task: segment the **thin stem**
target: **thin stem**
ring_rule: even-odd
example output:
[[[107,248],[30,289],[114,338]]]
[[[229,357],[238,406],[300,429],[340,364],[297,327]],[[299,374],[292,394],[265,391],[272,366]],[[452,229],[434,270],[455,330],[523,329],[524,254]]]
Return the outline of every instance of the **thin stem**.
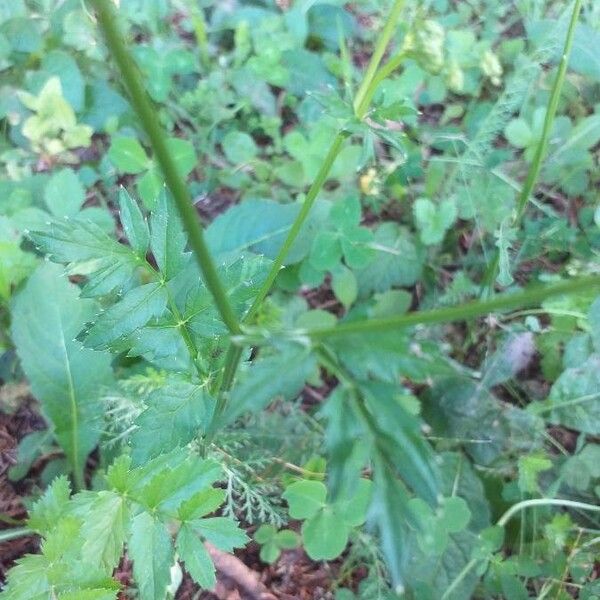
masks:
[[[113,8],[108,0],[93,0],[97,13],[99,26],[121,74],[125,87],[129,93],[132,105],[149,140],[168,187],[173,196],[191,247],[203,275],[207,287],[214,299],[219,313],[230,332],[235,334],[240,332],[239,323],[228,300],[207,246],[188,190],[164,141],[166,137],[159,124],[158,117],[143,87],[136,67],[125,44],[124,38],[117,25]]]
[[[354,100],[355,115],[361,119],[368,104],[365,105],[364,100],[373,81],[378,68],[386,49],[393,34],[398,20],[404,4],[404,0],[395,0],[394,4],[389,15],[383,30],[380,35],[375,48],[363,80],[358,90]]]
[[[557,74],[552,87],[550,98],[546,112],[541,137],[537,146],[535,155],[517,201],[517,208],[512,221],[512,228],[520,227],[528,201],[533,191],[538,179],[544,157],[546,153],[548,142],[558,105],[567,70],[568,62],[572,47],[575,31],[581,8],[581,0],[575,0],[568,30]],[[486,293],[491,293],[498,273],[499,265],[499,249],[494,255],[485,273],[483,283]]]
[[[513,516],[519,512],[530,507],[543,506],[558,506],[568,508],[574,508],[594,512],[600,512],[600,506],[581,502],[564,499],[540,498],[521,501],[514,505],[503,514],[497,523],[499,527],[504,527]]]
[[[356,116],[361,119],[366,113],[370,105],[375,92],[381,82],[391,75],[400,65],[408,54],[404,51],[400,51],[379,69],[378,69],[364,94],[364,96],[356,109]]]
[[[478,559],[471,559],[459,573],[452,582],[446,589],[444,593],[441,598],[441,600],[445,600],[451,596],[451,595],[460,584],[464,578],[468,575],[473,568],[477,565]]]
[[[342,147],[344,141],[348,136],[347,132],[342,131],[336,135],[328,152],[308,192],[299,212],[290,229],[272,265],[268,274],[244,320],[248,323],[255,316],[265,298],[269,292],[279,272],[313,205]]]
[[[344,141],[348,136],[347,132],[342,131],[336,135],[320,169],[308,192],[305,200],[269,272],[265,281],[244,320],[246,324],[253,319],[270,290],[290,250],[322,187],[326,180],[330,170],[342,147]],[[405,0],[395,0],[394,4],[379,39],[360,87],[354,100],[355,114],[361,118],[366,111],[376,88],[383,78],[381,72],[388,74],[399,65],[404,56],[401,52],[391,61],[392,67],[385,66],[378,71],[378,67],[393,34]],[[222,411],[226,402],[226,394],[233,382],[241,357],[242,349],[230,344],[226,356],[220,396],[217,403],[217,409]]]
[[[386,331],[421,324],[441,323],[475,318],[495,311],[536,304],[552,296],[565,294],[600,286],[600,277],[586,277],[537,287],[512,294],[504,294],[489,300],[481,300],[473,301],[457,306],[414,312],[407,315],[376,319],[363,320],[340,323],[334,327],[315,329],[305,332],[310,338],[318,340],[335,336],[357,333],[368,333],[378,331]]]
[[[17,538],[24,537],[35,534],[36,533],[27,527],[19,527],[0,531],[0,543],[6,542]]]

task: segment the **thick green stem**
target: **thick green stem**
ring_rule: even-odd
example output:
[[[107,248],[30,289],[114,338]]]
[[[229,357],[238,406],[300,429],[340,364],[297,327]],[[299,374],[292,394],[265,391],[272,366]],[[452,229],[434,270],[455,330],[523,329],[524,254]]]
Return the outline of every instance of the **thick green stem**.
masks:
[[[422,324],[429,324],[449,322],[470,319],[497,311],[534,305],[552,296],[572,293],[592,287],[600,287],[600,277],[588,277],[539,286],[513,294],[505,294],[486,301],[479,300],[470,302],[457,306],[416,312],[400,316],[341,323],[331,328],[314,329],[305,333],[311,338],[317,340],[355,333],[367,333],[407,327]]]
[[[557,74],[553,84],[549,101],[545,116],[541,137],[538,143],[533,161],[528,171],[527,176],[518,198],[516,210],[512,222],[512,228],[520,227],[528,201],[536,185],[545,155],[567,70],[568,62],[572,47],[575,31],[581,8],[581,0],[575,0],[570,22]],[[483,281],[484,291],[489,294],[492,290],[498,273],[499,263],[499,250],[497,250],[487,268]]]
[[[93,0],[97,13],[99,26],[102,31],[109,49],[119,69],[125,86],[129,93],[132,105],[147,135],[168,187],[173,196],[191,246],[204,278],[207,288],[211,292],[223,321],[231,333],[238,334],[240,330],[238,321],[228,300],[207,246],[190,196],[183,178],[179,175],[176,165],[165,143],[166,136],[159,124],[157,115],[143,87],[136,67],[129,53],[122,34],[117,26],[114,11],[109,0]]]
[[[385,26],[379,37],[375,48],[363,80],[358,90],[354,100],[354,106],[355,114],[359,119],[363,117],[369,102],[365,102],[365,98],[368,94],[369,90],[373,83],[377,70],[396,27],[397,22],[404,5],[404,0],[395,0],[394,4],[387,19]]]

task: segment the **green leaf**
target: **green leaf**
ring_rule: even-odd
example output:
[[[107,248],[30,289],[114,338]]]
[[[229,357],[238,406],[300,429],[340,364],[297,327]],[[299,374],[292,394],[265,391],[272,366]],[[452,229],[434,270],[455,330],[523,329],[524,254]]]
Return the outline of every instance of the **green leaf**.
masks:
[[[334,269],[340,261],[342,254],[342,250],[340,240],[338,234],[334,232],[323,231],[318,233],[314,239],[309,259],[311,266],[320,271],[330,271]]]
[[[195,494],[190,498],[182,503],[178,510],[178,517],[182,522],[197,519],[213,512],[217,510],[224,501],[226,495],[224,491],[219,489],[210,488],[201,491]]]
[[[111,344],[133,332],[147,323],[150,319],[160,317],[166,309],[167,299],[166,288],[159,282],[147,284],[137,287],[126,293],[122,299],[104,312],[100,313],[95,322],[86,334],[85,341],[86,346],[97,349],[109,348]]]
[[[327,494],[327,489],[324,484],[318,481],[306,480],[300,480],[288,486],[282,496],[287,501],[289,509],[290,516],[295,519],[305,519],[313,516],[324,507]]]
[[[273,259],[279,250],[300,208],[300,204],[281,204],[269,200],[249,199],[232,207],[226,212],[214,220],[206,230],[206,240],[213,255],[219,260],[223,262],[238,258],[250,251]],[[310,250],[315,230],[319,221],[320,209],[317,202],[302,228],[284,264],[292,264],[300,261]]]
[[[55,172],[50,178],[44,191],[44,200],[50,211],[55,217],[73,217],[78,213],[85,201],[85,190],[76,173],[71,169],[64,169]]]
[[[112,163],[121,171],[130,174],[136,174],[141,172],[150,167],[151,163],[145,151],[136,139],[127,137],[115,137],[112,141],[111,146],[108,152],[108,156]]]
[[[455,201],[452,199],[443,200],[437,207],[429,198],[419,198],[414,202],[413,209],[417,227],[420,232],[420,238],[423,243],[427,245],[437,244],[443,241],[446,232],[454,223],[457,217],[457,209]]]
[[[316,367],[316,361],[313,355],[304,348],[295,345],[282,348],[278,354],[259,359],[248,369],[246,373],[234,387],[226,410],[222,418],[223,423],[230,423],[245,412],[258,412],[268,405],[271,401],[280,396],[288,400],[294,398],[300,391]],[[280,373],[279,377],[273,377],[273,373]]]
[[[23,289],[15,298],[12,308],[13,321],[11,331],[24,370],[30,383],[32,392],[41,404],[44,413],[54,427],[55,436],[63,449],[76,476],[81,482],[86,457],[96,445],[100,436],[100,422],[104,409],[100,396],[102,387],[111,383],[110,355],[86,349],[75,339],[85,323],[91,319],[96,309],[93,301],[78,298],[78,289],[65,278],[61,268],[51,264],[43,264],[32,275]]]
[[[232,552],[234,548],[242,547],[247,543],[248,537],[233,519],[225,517],[203,518],[192,522],[193,529],[216,547],[226,552]]]
[[[187,240],[180,221],[179,214],[169,193],[164,187],[158,197],[156,206],[150,217],[150,226],[151,230],[150,245],[158,267],[164,279],[169,280],[178,273],[184,264],[186,256],[184,251]]]
[[[231,163],[237,165],[251,161],[257,154],[257,148],[255,143],[251,136],[246,133],[238,131],[233,131],[226,134],[221,143],[226,157]]]
[[[553,385],[547,401],[544,406],[550,411],[549,419],[551,423],[563,426],[592,435],[600,435],[600,396],[597,391],[600,387],[600,354],[593,354],[582,365],[566,369]]]
[[[54,480],[51,484],[45,491],[41,498],[34,503],[30,511],[28,522],[29,527],[34,530],[43,535],[48,534],[55,526],[61,517],[67,513],[68,505],[71,493],[71,489],[67,477],[61,476]]]
[[[167,148],[182,178],[185,178],[192,171],[195,166],[197,161],[195,151],[193,146],[189,141],[178,138],[170,138],[166,140]]]
[[[216,584],[215,568],[209,554],[204,545],[190,525],[184,524],[180,529],[176,541],[176,547],[180,558],[185,564],[186,570],[197,584],[202,588],[208,590],[212,590]]]
[[[52,261],[68,265],[69,274],[80,274],[88,276],[88,282],[82,290],[86,296],[101,296],[111,293],[115,288],[119,290],[130,283],[141,263],[139,258],[130,247],[118,243],[97,225],[91,222],[66,220],[52,221],[45,231],[31,232],[30,237],[42,253],[47,253]]]
[[[84,540],[82,548],[82,559],[90,564],[98,564],[104,571],[110,576],[122,556],[126,533],[126,529],[129,518],[127,506],[125,500],[121,495],[107,491],[99,491],[89,508],[89,514],[84,518],[81,532]]]
[[[146,512],[142,512],[132,519],[131,526],[131,531],[128,544],[128,553],[133,562],[133,575],[138,588],[140,600],[164,600],[166,593],[166,588],[171,579],[170,572],[174,559],[171,537],[165,525]]]
[[[187,444],[204,430],[213,412],[214,401],[203,386],[174,378],[169,380],[161,387],[150,394],[145,402],[147,407],[135,420],[136,430],[131,437],[132,457],[136,464],[141,464],[162,453]]]
[[[308,555],[314,560],[332,560],[338,557],[343,551],[347,545],[350,528],[334,511],[331,507],[325,507],[302,525],[302,533],[304,546]]]
[[[356,271],[360,296],[365,297],[374,292],[386,292],[393,286],[409,286],[414,284],[421,276],[423,260],[422,252],[416,247],[407,230],[399,227],[394,223],[388,222],[379,226],[374,235],[373,245],[376,251],[373,259],[366,268]]]
[[[504,130],[504,134],[509,143],[517,148],[527,148],[533,140],[533,133],[527,122],[523,118],[518,118],[510,121]]]
[[[149,232],[147,223],[137,203],[131,197],[125,189],[121,188],[119,191],[119,209],[121,222],[126,236],[132,248],[140,257],[144,258],[148,249],[149,243]]]

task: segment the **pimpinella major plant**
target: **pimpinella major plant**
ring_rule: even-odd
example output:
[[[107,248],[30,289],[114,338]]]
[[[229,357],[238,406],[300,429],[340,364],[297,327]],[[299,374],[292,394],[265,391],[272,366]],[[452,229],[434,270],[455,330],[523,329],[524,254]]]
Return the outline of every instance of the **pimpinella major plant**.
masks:
[[[405,304],[405,311],[390,311],[383,299],[371,316],[350,311],[341,319],[319,310],[291,324],[270,309],[268,296],[283,268],[306,260],[312,277],[335,269],[342,256],[347,267],[370,269],[373,248],[400,238],[394,227],[382,226],[375,232],[360,226],[360,202],[350,197],[329,208],[329,226],[315,232],[314,211],[328,212],[317,201],[334,163],[350,139],[362,139],[366,157],[372,155],[375,138],[393,147],[402,147],[403,137],[387,130],[386,123],[412,113],[403,102],[382,106],[377,102],[379,86],[409,59],[436,76],[444,66],[443,28],[418,17],[400,44],[383,60],[394,38],[404,3],[396,0],[380,34],[363,79],[352,99],[328,95],[317,97],[339,126],[302,202],[286,205],[253,199],[231,208],[205,228],[201,227],[181,170],[123,39],[110,1],[94,0],[97,21],[156,161],[166,185],[141,205],[123,188],[117,197],[123,238],[117,241],[98,224],[77,216],[52,218],[48,226],[29,232],[28,238],[50,261],[39,266],[13,301],[11,332],[25,372],[67,460],[74,490],[66,478],[57,478],[33,507],[26,527],[5,536],[34,532],[43,538],[40,554],[26,556],[11,570],[2,598],[115,599],[120,588],[111,576],[125,553],[133,561],[133,577],[141,600],[161,600],[173,592],[178,564],[204,589],[216,584],[209,545],[230,552],[248,542],[232,511],[221,508],[235,492],[225,488],[227,461],[223,442],[264,412],[274,399],[294,400],[308,382],[336,381],[319,414],[327,457],[326,473],[304,468],[272,504],[255,503],[272,524],[255,535],[269,560],[298,541],[290,534],[278,535],[273,525],[282,526],[281,505],[287,501],[290,517],[301,522],[302,545],[314,560],[337,558],[351,539],[360,545],[360,528],[366,521],[378,541],[385,564],[376,573],[391,582],[394,591],[418,598],[467,598],[488,568],[491,593],[516,585],[511,568],[497,558],[505,526],[518,511],[553,505],[594,512],[594,505],[569,499],[530,498],[517,503],[494,523],[480,479],[461,453],[438,450],[428,438],[425,419],[442,420],[449,436],[464,439],[469,453],[485,466],[501,452],[500,427],[513,437],[539,427],[538,416],[522,410],[498,411],[491,390],[515,373],[509,354],[498,354],[477,385],[449,358],[424,328],[569,297],[600,285],[598,277],[571,279],[447,307],[406,313],[411,300],[398,295],[391,299]],[[86,460],[102,438],[103,391],[115,383],[111,363],[116,356],[142,360],[157,369],[138,401],[123,407],[123,444],[87,490]],[[564,58],[553,88],[542,138],[511,226],[519,227],[525,205],[535,185],[566,67]],[[455,210],[438,221],[433,203],[425,198],[414,205],[423,244],[434,245],[453,224]],[[519,464],[523,492],[539,493],[538,477],[548,464],[533,452]],[[333,271],[333,285],[349,306],[360,291],[349,269]],[[420,414],[417,400],[402,380],[424,385],[436,377],[431,407]],[[499,266],[507,270],[504,245],[487,272],[493,283]],[[576,1],[565,47],[568,54],[581,3]],[[364,597],[380,588],[371,576],[362,588]],[[469,440],[488,435],[481,449]],[[144,166],[151,162],[142,150]]]

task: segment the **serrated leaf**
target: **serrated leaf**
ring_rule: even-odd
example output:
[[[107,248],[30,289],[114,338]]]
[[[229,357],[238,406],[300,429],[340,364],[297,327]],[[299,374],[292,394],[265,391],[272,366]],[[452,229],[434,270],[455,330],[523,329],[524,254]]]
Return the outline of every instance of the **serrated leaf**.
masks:
[[[315,369],[316,361],[313,355],[304,348],[297,346],[290,346],[282,349],[279,353],[257,361],[248,369],[246,373],[234,387],[226,410],[222,418],[222,423],[230,423],[245,412],[256,412],[261,410],[277,397],[291,399],[299,393],[305,382]],[[280,373],[279,377],[273,377],[273,373]]]
[[[150,166],[151,162],[143,148],[136,139],[124,137],[115,137],[112,141],[108,154],[109,159],[120,171],[131,174],[136,174],[142,172]]]
[[[79,220],[65,220],[51,222],[46,231],[32,232],[29,236],[42,252],[48,254],[50,259],[56,262],[68,265],[68,273],[73,274],[82,274],[88,277],[88,283],[84,286],[83,293],[87,296],[100,296],[105,295],[130,283],[141,263],[139,258],[130,247],[118,243],[96,224]]]
[[[43,535],[49,533],[54,527],[59,519],[66,514],[71,493],[71,488],[68,480],[64,475],[54,480],[51,485],[47,488],[42,497],[34,503],[30,511],[28,522],[29,527]]]
[[[143,512],[132,519],[131,526],[131,532],[128,544],[128,553],[133,562],[133,575],[138,588],[140,600],[164,600],[167,586],[170,582],[170,571],[174,558],[171,537],[165,525],[154,518],[149,513]]]
[[[197,493],[188,500],[184,501],[178,509],[178,518],[182,521],[187,521],[199,518],[215,511],[224,502],[226,494],[223,490],[212,488],[201,491]]]
[[[120,217],[122,225],[128,240],[131,246],[140,257],[145,257],[149,244],[149,232],[147,223],[138,205],[124,188],[121,188],[119,192],[119,203]]]
[[[111,344],[124,337],[129,335],[152,319],[160,317],[166,309],[167,299],[166,289],[159,281],[139,286],[126,293],[121,300],[99,315],[85,336],[85,345],[90,348],[101,349],[109,348]]]
[[[172,460],[178,456],[177,451],[159,457],[139,470],[143,473],[148,466],[152,467],[152,462],[156,463],[156,467],[152,468],[146,477],[142,477],[135,488],[131,490],[131,496],[138,502],[152,511],[158,507],[162,510],[174,513],[184,501],[188,500],[195,494],[211,486],[222,474],[219,464],[211,460],[202,460],[195,456],[190,456],[175,463]],[[134,470],[134,476],[138,475]],[[165,466],[160,468],[161,463]],[[184,457],[185,453],[179,456]]]
[[[170,195],[164,187],[158,197],[157,204],[150,217],[150,226],[151,230],[150,243],[151,249],[159,269],[164,279],[168,280],[175,276],[182,267],[185,260],[185,255],[184,251],[187,240],[181,224],[180,218]]]
[[[101,588],[102,589],[87,589],[68,592],[61,594],[59,594],[57,600],[116,600],[118,594],[118,590],[105,589]]]
[[[215,567],[204,545],[190,525],[184,524],[180,529],[176,541],[176,546],[180,559],[184,562],[186,570],[197,584],[202,588],[208,590],[212,590],[216,584]]]
[[[194,530],[219,549],[226,552],[232,552],[234,548],[243,547],[249,539],[243,530],[239,527],[237,523],[230,518],[226,517],[214,517],[196,520],[190,523]]]
[[[104,569],[107,575],[111,575],[118,563],[123,551],[128,520],[128,510],[125,500],[121,495],[107,491],[100,491],[89,508],[89,513],[84,517],[81,531],[84,541],[81,551],[83,560],[91,564],[95,564]]]
[[[131,437],[132,457],[136,464],[142,464],[159,454],[187,444],[195,437],[204,431],[213,412],[214,402],[204,387],[183,380],[171,379],[158,389],[150,394],[145,402],[147,407],[135,420],[136,430]]]
[[[30,383],[32,391],[41,404],[44,413],[54,427],[55,436],[63,449],[76,476],[82,478],[86,458],[100,438],[101,420],[104,408],[100,398],[101,389],[112,381],[111,360],[110,355],[86,349],[75,339],[83,326],[97,310],[93,301],[79,298],[78,289],[65,278],[60,267],[48,263],[40,266],[30,278],[21,292],[15,297],[12,309],[13,321],[11,331],[24,370]]]

